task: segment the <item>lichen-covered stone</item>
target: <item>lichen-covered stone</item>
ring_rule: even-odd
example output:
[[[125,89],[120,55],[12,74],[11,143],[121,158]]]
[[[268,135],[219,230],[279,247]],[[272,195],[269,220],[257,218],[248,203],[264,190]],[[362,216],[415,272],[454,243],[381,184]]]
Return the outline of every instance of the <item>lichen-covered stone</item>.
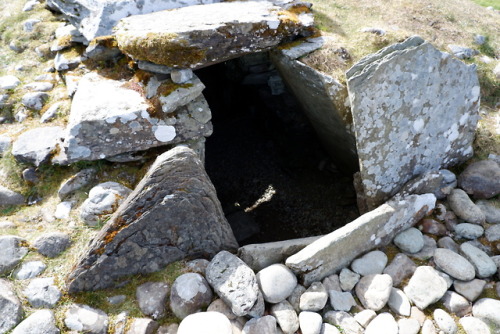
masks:
[[[286,265],[302,278],[306,285],[319,280],[340,270],[361,254],[373,249],[390,243],[396,234],[412,226],[430,210],[434,209],[436,198],[431,194],[415,195],[407,197],[404,201],[389,202],[368,213],[339,229],[317,240],[286,260]]]
[[[113,28],[120,19],[132,15],[136,15],[149,13],[157,11],[171,9],[185,6],[189,6],[217,2],[217,0],[145,0],[141,1],[133,0],[101,0],[97,1],[91,0],[47,0],[47,6],[63,13],[70,23],[77,27],[85,37],[88,42],[99,36],[106,36],[111,34]]]
[[[267,50],[277,45],[283,40],[304,32],[312,25],[311,14],[306,13],[298,14],[280,8],[267,1],[252,1],[244,2],[236,1],[180,8],[169,11],[162,11],[144,15],[135,15],[123,19],[116,25],[115,34],[120,50],[135,59],[148,61],[170,67],[187,68],[198,68],[241,56],[248,53]]]
[[[235,250],[238,246],[229,225],[224,216],[214,188],[195,152],[186,147],[179,146],[159,156],[146,175],[133,192],[115,213],[85,251],[68,278],[69,291],[94,290],[113,286],[120,277],[140,273],[149,273],[163,269],[169,263],[188,257],[208,257],[213,256],[222,249]]]
[[[211,135],[212,127],[209,122],[211,115],[206,101],[201,94],[204,86],[198,78],[194,78],[190,81],[182,85],[173,84],[170,80],[160,81],[153,77],[146,83],[130,81],[125,82],[106,79],[92,72],[81,79],[73,100],[63,148],[66,155],[66,163],[84,160],[96,160],[114,156],[122,153],[139,151],[163,145],[182,142]]]
[[[401,43],[389,46],[363,59],[346,73],[355,131],[362,184],[368,207],[372,209],[392,196],[409,180],[428,171],[446,168],[465,161],[473,155],[472,143],[478,118],[480,88],[475,67],[466,65],[448,54],[438,50],[418,37],[413,37]]]

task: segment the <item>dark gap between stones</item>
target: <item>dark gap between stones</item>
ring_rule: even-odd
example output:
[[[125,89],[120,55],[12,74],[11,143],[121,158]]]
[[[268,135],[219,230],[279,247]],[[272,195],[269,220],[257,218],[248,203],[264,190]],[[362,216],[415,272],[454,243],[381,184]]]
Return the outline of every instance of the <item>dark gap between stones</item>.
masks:
[[[196,74],[206,86],[204,93],[212,112],[214,132],[206,141],[206,170],[216,189],[225,214],[240,245],[278,241],[329,233],[359,217],[351,175],[344,175],[335,168],[335,163],[323,149],[313,129],[295,98],[282,84],[281,78],[262,54],[239,58],[198,70]],[[269,80],[275,84],[271,90]]]

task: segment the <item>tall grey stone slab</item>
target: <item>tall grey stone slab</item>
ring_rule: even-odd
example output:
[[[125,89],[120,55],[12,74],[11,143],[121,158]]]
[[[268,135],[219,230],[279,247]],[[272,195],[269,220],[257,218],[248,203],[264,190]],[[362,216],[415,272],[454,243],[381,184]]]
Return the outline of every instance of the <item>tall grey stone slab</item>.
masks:
[[[107,79],[92,72],[81,79],[73,100],[63,147],[66,157],[64,162],[70,163],[82,160],[96,160],[115,156],[122,153],[139,151],[159,146],[177,143],[208,136],[212,133],[211,116],[207,103],[201,94],[204,86],[197,77],[182,86],[174,84],[169,80],[159,82],[154,76],[144,82],[120,81]]]
[[[307,8],[303,13],[298,14],[275,5],[268,1],[234,1],[179,8],[169,11],[162,11],[144,15],[136,15],[122,19],[117,25],[114,33],[121,51],[135,59],[145,61],[176,68],[190,68],[194,69],[221,62],[255,52],[266,51],[278,45],[285,40],[301,34],[309,34],[313,23],[312,15]]]
[[[438,50],[418,37],[412,37],[402,43],[390,46],[362,60],[346,73],[353,118],[363,191],[369,208],[374,208],[398,192],[401,187],[412,178],[428,171],[442,169],[465,161],[473,155],[472,144],[478,119],[480,88],[474,64],[469,66],[447,54]]]
[[[384,246],[391,242],[395,235],[412,226],[434,208],[436,199],[432,193],[422,195],[412,195],[401,201],[391,201],[363,215],[357,219],[341,228],[319,239],[286,260],[286,265],[302,278],[306,286],[327,276],[339,271],[350,264],[356,257],[375,248]]]
[[[133,0],[123,0],[119,1],[113,0],[48,0],[47,5],[51,8],[58,10],[83,34],[88,42],[99,36],[104,36],[112,34],[112,29],[120,19],[132,15],[143,14],[186,6],[213,3],[219,0],[145,0],[141,1]]]
[[[223,249],[235,250],[238,246],[230,227],[225,218],[214,188],[195,152],[186,147],[180,146],[160,155],[133,192],[112,216],[110,220],[96,236],[82,255],[67,279],[69,291],[96,290],[112,286],[123,276],[140,273],[149,273],[160,270],[170,263],[188,257],[211,257]]]
[[[276,67],[288,87],[293,93],[299,102],[327,151],[333,157],[336,165],[344,171],[351,174],[358,169],[358,162],[354,132],[352,128],[352,117],[350,109],[346,104],[348,100],[347,88],[332,77],[320,72],[309,66],[287,55],[287,50],[277,50],[271,53],[271,60]]]

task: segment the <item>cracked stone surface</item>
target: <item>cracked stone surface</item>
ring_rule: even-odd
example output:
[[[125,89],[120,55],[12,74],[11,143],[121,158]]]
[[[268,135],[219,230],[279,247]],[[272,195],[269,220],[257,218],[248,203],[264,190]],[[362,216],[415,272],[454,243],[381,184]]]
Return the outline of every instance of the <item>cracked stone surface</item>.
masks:
[[[346,73],[354,123],[362,184],[368,208],[374,208],[398,192],[401,187],[412,178],[428,171],[442,169],[465,161],[473,155],[472,143],[478,118],[480,89],[475,67],[469,66],[447,54],[438,50],[415,35],[402,43],[389,46],[363,59]]]
[[[149,14],[132,16],[123,19],[116,25],[115,34],[120,50],[135,59],[146,61],[171,67],[188,68],[199,68],[254,52],[264,51],[276,46],[284,39],[306,32],[313,22],[311,14],[305,12],[298,15],[274,5],[267,1],[255,1],[241,2],[237,1],[185,7],[169,11],[162,11]]]
[[[131,81],[126,82],[107,79],[96,74],[92,73],[83,77],[80,81],[72,103],[69,121],[63,146],[66,157],[62,159],[64,164],[82,160],[98,160],[124,153],[145,150],[150,148],[209,136],[212,132],[210,108],[201,93],[205,85],[196,77],[181,86],[174,84],[169,80],[160,81],[153,77],[145,82],[138,83]]]
[[[188,257],[212,257],[222,249],[235,250],[238,246],[231,229],[225,218],[214,188],[195,152],[185,146],[179,146],[159,156],[146,175],[133,192],[114,214],[109,221],[92,241],[67,279],[69,291],[95,290],[113,286],[120,277],[140,273],[149,273],[160,270],[170,263]]]

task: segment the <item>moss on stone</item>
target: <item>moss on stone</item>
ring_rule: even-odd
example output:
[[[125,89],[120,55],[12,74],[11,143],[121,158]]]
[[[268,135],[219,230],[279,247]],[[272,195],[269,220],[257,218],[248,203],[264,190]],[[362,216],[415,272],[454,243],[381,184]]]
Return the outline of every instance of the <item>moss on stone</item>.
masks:
[[[118,44],[114,36],[109,35],[107,36],[101,36],[94,39],[89,43],[90,46],[99,45],[108,48],[118,48]]]

